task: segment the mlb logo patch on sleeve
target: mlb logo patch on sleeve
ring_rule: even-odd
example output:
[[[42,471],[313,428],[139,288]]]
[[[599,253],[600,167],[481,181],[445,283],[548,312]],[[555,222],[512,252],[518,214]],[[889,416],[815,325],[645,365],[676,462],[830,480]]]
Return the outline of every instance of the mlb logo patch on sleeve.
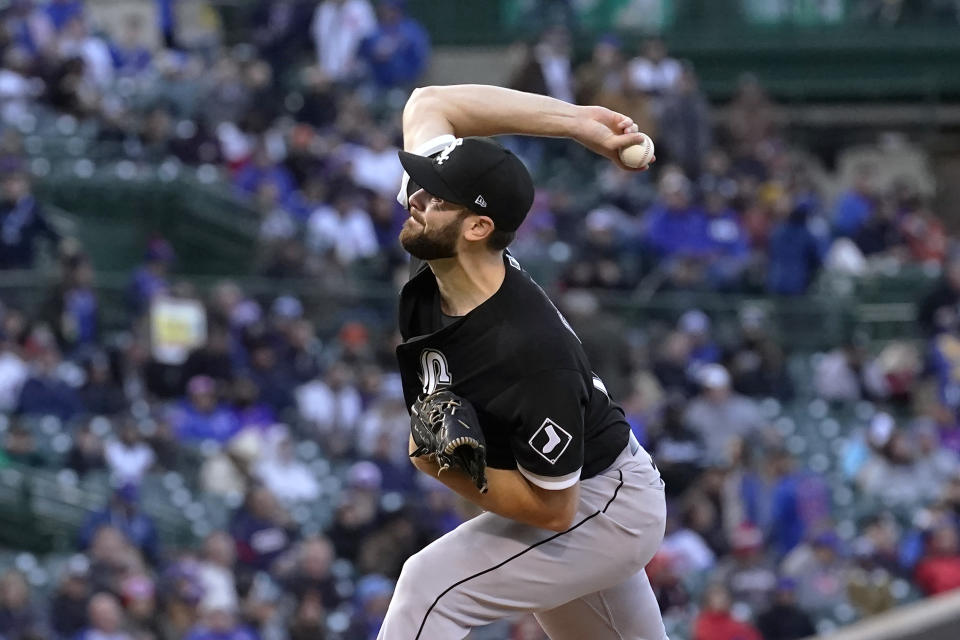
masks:
[[[555,464],[572,441],[572,436],[551,419],[547,418],[534,434],[530,438],[529,443],[535,451],[551,464]]]

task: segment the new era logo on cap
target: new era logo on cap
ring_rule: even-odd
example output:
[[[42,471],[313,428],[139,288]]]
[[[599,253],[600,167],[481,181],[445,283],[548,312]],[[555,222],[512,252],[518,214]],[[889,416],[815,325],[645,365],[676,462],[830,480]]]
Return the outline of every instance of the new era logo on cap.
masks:
[[[492,139],[480,137],[456,138],[432,158],[403,151],[399,152],[400,160],[412,183],[424,189],[427,193],[451,203],[458,204],[491,218],[498,229],[513,231],[518,228],[532,205],[534,194],[533,182],[525,166],[514,154]]]

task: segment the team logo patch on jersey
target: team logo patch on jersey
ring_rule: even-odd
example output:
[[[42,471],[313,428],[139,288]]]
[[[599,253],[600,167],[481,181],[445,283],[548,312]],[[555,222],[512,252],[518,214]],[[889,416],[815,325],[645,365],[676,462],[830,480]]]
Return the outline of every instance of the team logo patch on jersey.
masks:
[[[535,451],[551,464],[555,464],[562,455],[573,439],[571,435],[548,417],[536,432],[529,438],[529,443]]]

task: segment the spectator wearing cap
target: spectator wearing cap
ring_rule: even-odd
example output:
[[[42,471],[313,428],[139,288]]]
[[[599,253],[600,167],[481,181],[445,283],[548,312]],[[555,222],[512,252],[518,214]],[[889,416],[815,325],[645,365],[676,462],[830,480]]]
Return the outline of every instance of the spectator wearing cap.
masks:
[[[205,440],[212,440],[224,444],[240,431],[240,426],[233,412],[219,402],[216,391],[216,384],[212,378],[200,375],[192,378],[187,385],[187,398],[181,401],[171,408],[168,418],[180,442],[197,442]]]
[[[181,559],[166,569],[162,577],[164,600],[163,615],[160,621],[164,637],[183,638],[197,622],[199,615],[199,604],[204,595],[204,586],[199,576],[199,565],[191,559]]]
[[[729,456],[733,438],[745,438],[757,434],[765,427],[766,423],[760,410],[754,401],[732,391],[729,373],[721,364],[709,364],[700,368],[697,376],[700,382],[702,391],[688,406],[685,416],[686,424],[703,439],[707,451],[716,456]]]
[[[755,614],[763,610],[769,602],[777,583],[777,579],[772,562],[766,557],[763,532],[757,527],[745,523],[737,527],[730,535],[731,555],[720,562],[712,578],[727,585],[735,601],[747,604]]]
[[[81,548],[89,548],[100,528],[111,527],[122,533],[134,547],[140,550],[151,564],[156,566],[160,558],[159,539],[153,519],[140,509],[140,496],[138,486],[128,482],[119,486],[114,492],[109,502],[103,510],[91,514],[81,530],[79,537]]]
[[[748,623],[742,622],[734,618],[731,612],[732,599],[725,585],[714,583],[707,587],[704,593],[701,611],[694,621],[692,639],[697,640],[762,640],[760,633]]]
[[[686,312],[679,319],[677,329],[689,337],[691,345],[689,368],[695,374],[703,365],[718,363],[721,357],[721,350],[711,337],[711,322],[709,317],[697,308]]]
[[[135,272],[128,289],[128,301],[132,312],[136,315],[140,315],[147,311],[150,303],[155,296],[164,294],[170,289],[167,277],[171,265],[174,259],[173,249],[167,241],[159,237],[154,237],[149,241],[145,257],[145,262]]]
[[[121,581],[120,599],[128,619],[127,629],[135,637],[160,637],[160,630],[157,618],[157,604],[156,589],[153,579],[144,572],[133,572]]]
[[[694,382],[688,374],[688,366],[692,346],[689,336],[679,331],[674,331],[667,335],[661,343],[655,347],[654,357],[652,370],[655,377],[666,393],[675,393],[687,398],[696,388]]]
[[[376,87],[385,90],[397,88],[405,88],[413,85],[426,69],[430,53],[430,46],[428,34],[420,24],[405,12],[406,6],[405,0],[380,0],[377,10],[379,20],[377,28],[362,41],[357,52],[357,57],[366,64],[371,79]]]
[[[568,266],[564,275],[565,285],[575,290],[592,288],[599,289],[619,289],[628,285],[622,257],[624,249],[620,228],[624,214],[612,206],[599,206],[590,211],[584,219],[581,239],[577,244],[574,258]]]
[[[0,578],[0,631],[13,640],[44,637],[50,632],[43,612],[35,606],[30,597],[30,588],[23,574],[10,568]]]
[[[778,216],[778,221],[771,231],[767,245],[767,277],[766,286],[769,293],[783,295],[799,295],[805,293],[814,279],[822,263],[822,250],[819,238],[810,230],[808,220],[810,212],[809,208],[805,203],[790,204],[783,200],[773,209]]]
[[[395,587],[395,582],[381,575],[373,574],[363,577],[358,583],[355,598],[357,604],[355,617],[352,622],[351,630],[355,633],[351,637],[369,639],[376,638],[378,632],[383,621]]]
[[[38,240],[45,240],[54,245],[59,242],[60,236],[50,224],[33,194],[31,182],[28,174],[22,167],[5,160],[6,166],[0,168],[0,216],[0,269],[32,269],[35,265]]]
[[[914,578],[923,593],[928,596],[943,593],[950,590],[960,588],[960,536],[956,522],[946,519],[937,524],[927,535],[924,554],[915,568]]]
[[[811,637],[816,634],[816,630],[808,614],[796,604],[796,582],[789,578],[780,578],[777,582],[772,605],[758,615],[757,626],[765,640],[799,640],[803,638]]]
[[[88,626],[77,636],[76,640],[132,640],[132,638],[124,629],[126,623],[122,608],[114,595],[102,591],[93,596],[88,606]]]
[[[89,580],[89,560],[84,556],[79,554],[70,558],[65,568],[50,602],[49,613],[52,628],[60,637],[71,638],[77,635],[86,626],[87,618],[87,609],[91,594],[91,588]]]
[[[243,505],[233,516],[230,531],[236,543],[238,562],[249,571],[269,570],[272,564],[293,545],[298,534],[296,527],[275,497],[265,486],[255,486],[248,492]]]

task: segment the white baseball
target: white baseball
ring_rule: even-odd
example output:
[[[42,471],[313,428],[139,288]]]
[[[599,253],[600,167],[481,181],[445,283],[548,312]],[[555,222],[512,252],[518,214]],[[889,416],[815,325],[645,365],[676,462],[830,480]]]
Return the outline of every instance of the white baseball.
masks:
[[[622,162],[627,166],[633,168],[642,168],[647,166],[650,162],[654,155],[654,144],[651,138],[644,134],[643,143],[629,146],[620,150],[619,155]]]

